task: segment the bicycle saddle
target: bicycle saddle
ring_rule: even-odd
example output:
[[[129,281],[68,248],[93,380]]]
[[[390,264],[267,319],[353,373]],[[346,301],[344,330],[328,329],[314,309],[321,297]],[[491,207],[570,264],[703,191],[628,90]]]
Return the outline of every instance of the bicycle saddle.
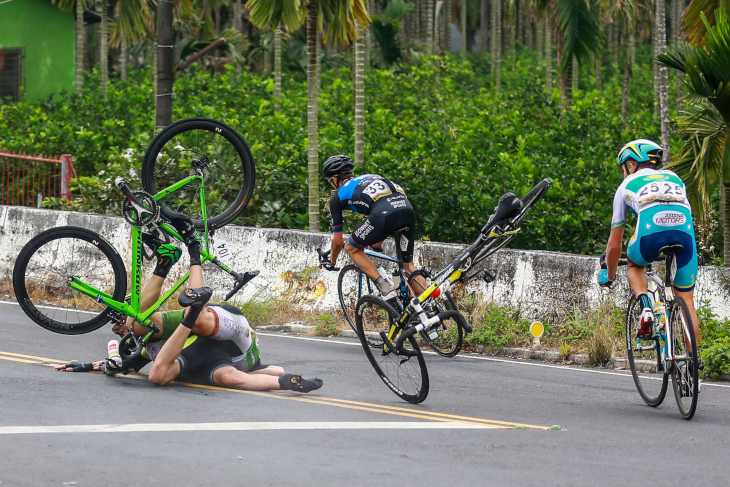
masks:
[[[481,231],[485,232],[495,224],[515,216],[523,209],[523,202],[513,193],[509,192],[502,195],[502,196],[494,212],[490,217],[487,223]]]
[[[672,255],[683,253],[684,247],[680,244],[674,244],[668,245],[660,248],[658,254],[667,256]]]

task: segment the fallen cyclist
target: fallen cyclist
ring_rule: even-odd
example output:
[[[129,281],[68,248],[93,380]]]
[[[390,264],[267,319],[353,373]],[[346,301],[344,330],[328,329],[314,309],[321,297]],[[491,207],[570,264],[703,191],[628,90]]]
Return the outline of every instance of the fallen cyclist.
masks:
[[[149,378],[153,384],[164,385],[184,374],[193,378],[213,385],[251,390],[287,390],[310,392],[323,386],[320,379],[306,379],[298,375],[286,374],[282,367],[261,365],[256,335],[239,309],[230,305],[208,305],[213,290],[205,285],[200,258],[200,241],[190,220],[186,216],[173,223],[185,240],[190,256],[190,287],[180,295],[179,302],[183,310],[153,314],[150,320],[161,329],[153,337],[141,355],[129,362],[121,364],[118,355],[111,355],[105,360],[84,364],[68,364],[57,367],[58,370],[74,372],[94,370],[102,370],[111,375],[119,372],[138,371],[153,360]],[[158,261],[153,277],[144,287],[141,297],[142,310],[154,303],[160,295],[162,284],[170,269],[179,257],[179,249],[169,246],[157,251]],[[139,336],[146,334],[149,329],[130,319],[121,331],[132,331]],[[115,349],[113,340],[110,344],[110,352]]]

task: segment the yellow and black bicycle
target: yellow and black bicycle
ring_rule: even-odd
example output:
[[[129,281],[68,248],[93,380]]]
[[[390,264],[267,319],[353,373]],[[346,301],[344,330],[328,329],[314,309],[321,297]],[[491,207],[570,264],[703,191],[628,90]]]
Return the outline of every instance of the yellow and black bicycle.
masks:
[[[476,240],[470,245],[449,265],[429,279],[430,283],[422,293],[414,291],[414,275],[409,279],[408,286],[412,297],[401,313],[380,297],[371,294],[363,295],[356,304],[355,317],[358,336],[366,355],[377,374],[393,392],[407,402],[419,403],[425,400],[429,391],[429,378],[425,361],[415,335],[423,332],[433,340],[437,340],[442,329],[462,328],[467,334],[472,329],[462,314],[454,308],[444,310],[438,303],[438,298],[449,291],[452,285],[459,281],[467,281],[488,274],[486,258],[511,241],[520,231],[520,223],[525,216],[544,195],[552,184],[551,180],[545,179],[538,183],[522,200],[512,193],[505,193]],[[373,336],[380,338],[374,342]]]

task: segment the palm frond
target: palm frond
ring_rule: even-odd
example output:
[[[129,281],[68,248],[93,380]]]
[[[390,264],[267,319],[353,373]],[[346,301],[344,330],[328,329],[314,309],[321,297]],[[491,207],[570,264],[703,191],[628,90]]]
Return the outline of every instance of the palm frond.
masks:
[[[250,18],[252,23],[261,29],[275,29],[281,22],[288,30],[293,31],[299,29],[303,24],[306,18],[306,14],[302,0],[247,0],[246,5],[250,12]]]
[[[558,30],[564,41],[563,56],[562,54],[560,69],[564,72],[575,55],[580,64],[590,61],[592,53],[597,52],[600,47],[600,29],[598,25],[596,9],[590,10],[585,0],[557,0],[556,9]]]
[[[707,32],[707,24],[702,20],[702,14],[707,13],[707,19],[710,25],[715,25],[714,11],[720,6],[720,0],[692,0],[685,12],[683,16],[683,21],[684,29],[691,44],[696,45],[700,43],[704,38]]]
[[[666,52],[658,55],[656,59],[657,64],[672,68],[684,73],[686,70],[685,64],[687,59],[693,51],[693,47],[687,42],[679,42],[667,47]]]

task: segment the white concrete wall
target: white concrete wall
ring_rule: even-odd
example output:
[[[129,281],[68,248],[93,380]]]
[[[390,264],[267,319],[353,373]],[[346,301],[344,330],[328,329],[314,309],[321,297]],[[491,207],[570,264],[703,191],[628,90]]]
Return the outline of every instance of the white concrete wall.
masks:
[[[521,306],[527,316],[554,322],[575,306],[586,308],[597,306],[600,299],[611,298],[621,305],[629,293],[624,270],[619,273],[619,287],[609,293],[595,285],[594,274],[598,267],[598,258],[554,252],[503,249],[493,256],[490,265],[497,279],[489,284],[478,282],[469,286],[488,299],[506,305]],[[314,249],[318,247],[329,248],[330,234],[287,230],[229,226],[220,230],[215,236],[226,241],[234,256],[227,264],[239,271],[258,269],[262,272],[238,294],[234,301],[283,295],[304,306],[330,308],[338,307],[336,288],[337,273],[317,269],[318,260]],[[130,228],[122,218],[83,213],[57,211],[6,206],[0,206],[0,278],[10,278],[17,255],[28,240],[45,229],[65,225],[79,226],[94,230],[107,239],[124,257],[129,271]],[[719,268],[705,267],[700,269],[695,301],[707,300],[722,318],[730,316],[730,272]],[[416,245],[416,259],[419,264],[432,265],[434,270],[442,269],[464,246],[427,242]],[[217,290],[216,299],[222,299],[232,285],[231,277],[207,263],[206,281]],[[186,258],[174,267],[170,277],[178,276],[187,269]],[[145,267],[148,276],[154,266],[150,263]],[[343,252],[339,264],[343,266],[347,259]],[[385,250],[390,250],[386,241]]]

